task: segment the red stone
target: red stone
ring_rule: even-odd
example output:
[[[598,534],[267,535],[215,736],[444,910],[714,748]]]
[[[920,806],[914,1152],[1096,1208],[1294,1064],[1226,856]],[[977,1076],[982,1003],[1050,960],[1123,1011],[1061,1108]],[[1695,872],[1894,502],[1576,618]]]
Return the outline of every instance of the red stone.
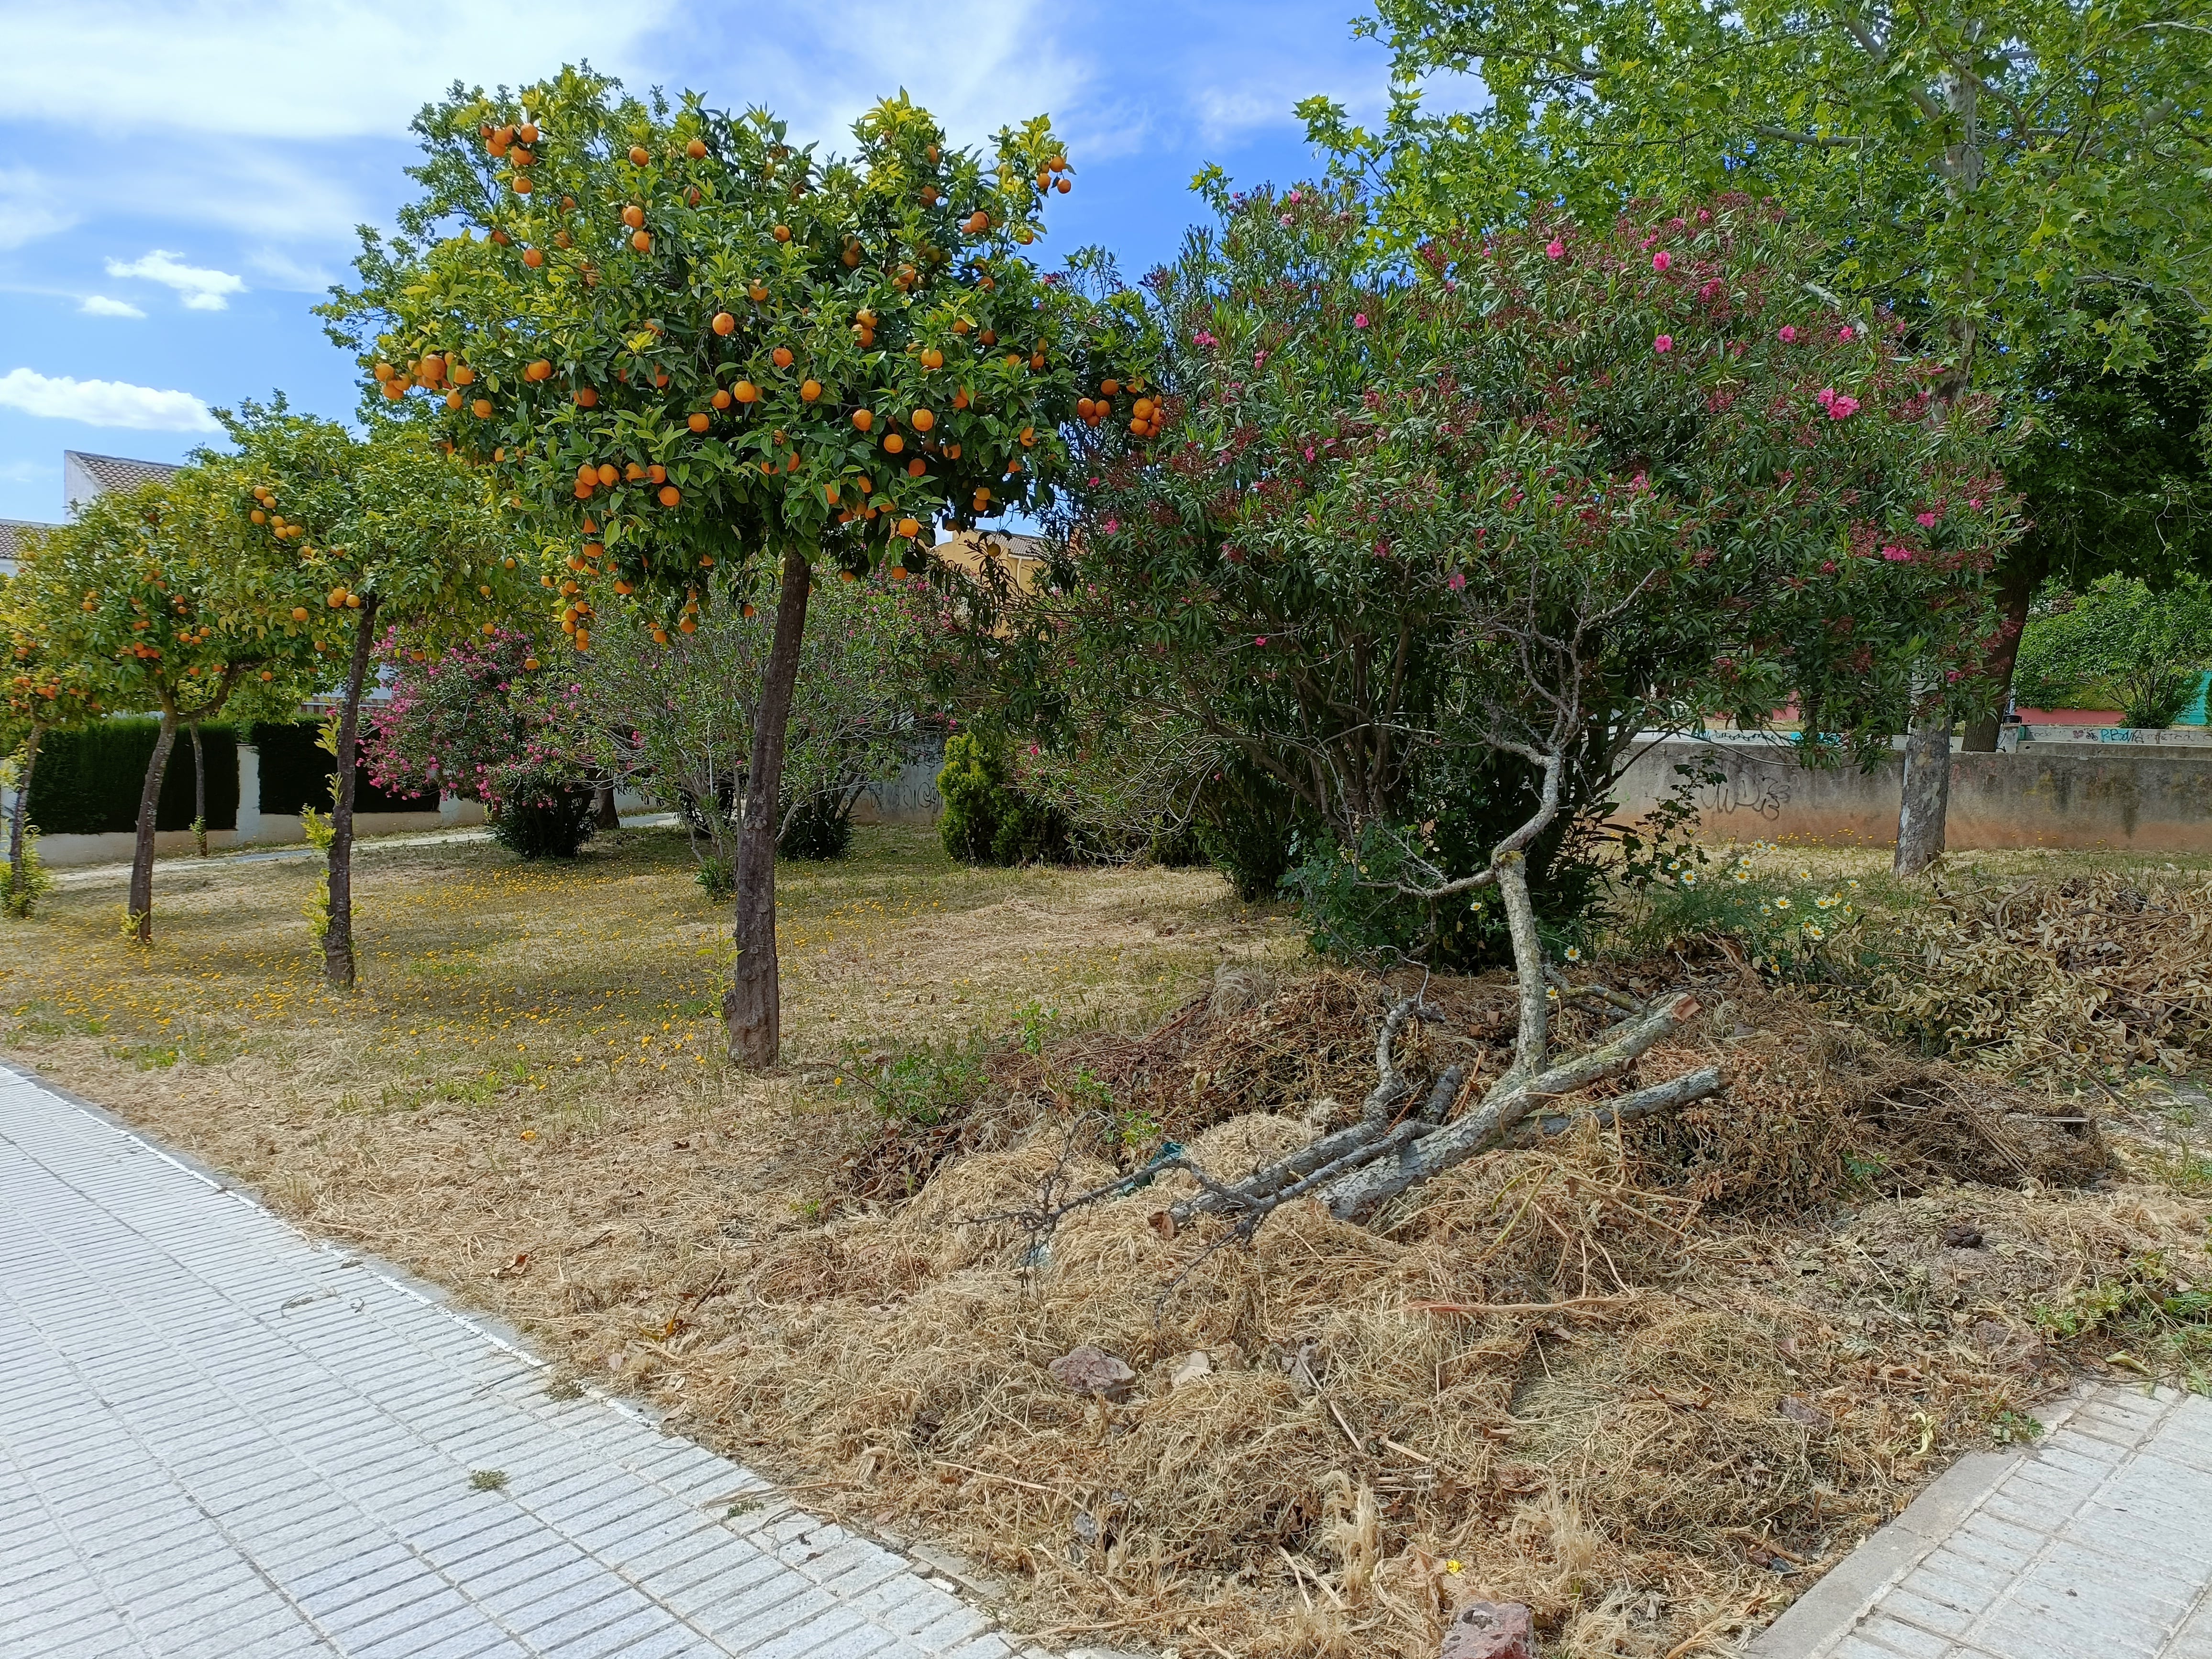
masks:
[[[1531,1614],[1527,1605],[1474,1601],[1464,1603],[1455,1609],[1443,1637],[1439,1659],[1537,1659]]]

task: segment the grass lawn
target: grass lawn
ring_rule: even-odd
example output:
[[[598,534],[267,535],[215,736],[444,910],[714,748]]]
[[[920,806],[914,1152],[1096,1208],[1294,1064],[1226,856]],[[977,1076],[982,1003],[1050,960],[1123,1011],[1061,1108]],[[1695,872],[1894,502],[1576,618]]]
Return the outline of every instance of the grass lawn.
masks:
[[[371,1248],[525,1328],[568,1376],[649,1398],[685,1431],[790,1484],[803,1503],[870,1528],[950,1542],[1004,1577],[1017,1621],[1048,1633],[1256,1656],[1431,1652],[1440,1612],[1469,1586],[1535,1606],[1551,1651],[1688,1658],[1763,1620],[1882,1519],[1962,1449],[2008,1436],[2063,1368],[2165,1332],[2200,1370],[2212,1360],[2197,1301],[2208,1206],[2188,1182],[2121,1181],[2087,1193],[1856,1174],[1808,1210],[1761,1210],[1750,1167],[1850,1169],[1865,1148],[1927,1137],[1863,1115],[1880,1079],[1912,1079],[1909,1113],[1937,1111],[1917,1059],[1846,1032],[1826,1006],[1668,950],[1639,959],[1662,980],[1699,975],[1710,1014],[1662,1064],[1727,1066],[1730,1097],[1646,1144],[1588,1133],[1467,1164],[1378,1232],[1286,1209],[1246,1253],[1155,1231],[1142,1194],[1065,1223],[1042,1258],[1005,1218],[1055,1176],[1110,1182],[1112,1166],[1060,1127],[1103,1077],[1168,1079],[1195,1153],[1218,1171],[1278,1153],[1371,1084],[1373,982],[1311,979],[1294,920],[1238,902],[1211,870],[975,870],[950,864],[927,830],[863,828],[848,860],[780,872],[786,1066],[765,1077],[727,1066],[718,1038],[728,921],[696,885],[680,831],[622,831],[571,864],[521,864],[486,842],[380,845],[356,861],[362,989],[329,994],[305,916],[318,872],[312,860],[164,860],[150,951],[123,937],[121,871],[69,873],[34,920],[0,933],[0,1046],[46,1074],[247,1182],[301,1225]],[[1042,1022],[1055,1034],[957,1161],[903,1205],[855,1197],[851,1162],[880,1130],[873,1078],[890,1054],[1008,1037]],[[1891,887],[1878,854],[1779,848],[1759,855],[1773,891],[1851,895],[1868,934],[1890,932],[1927,890]],[[1133,1043],[1229,963],[1290,974],[1276,998]],[[1073,1400],[1046,1372],[1050,1358],[1092,1340],[1127,1358],[1140,1378],[1127,1402]],[[1958,860],[1948,884],[2134,870],[2118,856],[2005,854]],[[1498,1058],[1495,981],[1443,982],[1461,1049]],[[1221,1092],[1249,1094],[1249,1116],[1208,1115]]]

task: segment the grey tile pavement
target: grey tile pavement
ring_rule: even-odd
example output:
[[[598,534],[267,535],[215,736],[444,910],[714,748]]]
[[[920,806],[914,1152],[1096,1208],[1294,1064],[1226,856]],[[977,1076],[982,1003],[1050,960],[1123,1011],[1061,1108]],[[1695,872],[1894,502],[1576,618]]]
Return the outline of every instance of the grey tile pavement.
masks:
[[[378,1261],[325,1248],[109,1118],[0,1066],[0,1659],[503,1659],[526,1655],[574,1659],[1014,1659],[1016,1646],[932,1570],[795,1509],[752,1472],[663,1434],[636,1409],[594,1395],[555,1401],[542,1363],[487,1324],[465,1318]],[[471,1471],[505,1470],[502,1490],[472,1491]]]
[[[2107,1385],[2085,1388],[2042,1412],[2050,1431],[2033,1451],[1967,1457],[1828,1574],[1748,1646],[1750,1659],[2212,1659],[2212,1401],[2194,1395]]]

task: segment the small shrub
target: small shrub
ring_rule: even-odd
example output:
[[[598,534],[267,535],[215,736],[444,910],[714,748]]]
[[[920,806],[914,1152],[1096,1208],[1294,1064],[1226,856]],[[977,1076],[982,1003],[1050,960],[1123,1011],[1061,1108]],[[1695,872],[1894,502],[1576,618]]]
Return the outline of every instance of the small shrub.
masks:
[[[0,909],[11,917],[21,919],[29,916],[35,901],[52,889],[53,878],[43,865],[38,849],[38,830],[27,823],[24,827],[22,857],[23,880],[19,889],[15,882],[13,864],[0,859]]]
[[[1009,786],[1010,771],[1003,744],[975,732],[959,732],[947,741],[945,764],[935,781],[944,804],[939,836],[949,854],[963,862],[1010,866],[1066,858],[1068,843],[1067,823],[1057,811],[1020,794]]]
[[[1796,981],[1834,980],[1849,976],[1872,959],[1862,950],[1865,930],[1855,880],[1815,882],[1809,871],[1799,870],[1793,878],[1762,874],[1754,854],[1771,850],[1762,846],[1717,863],[1698,848],[1683,848],[1656,865],[1645,886],[1643,912],[1627,926],[1629,943],[1639,951],[1666,951],[1700,945],[1717,949],[1766,975]]]
[[[879,1073],[874,1088],[877,1109],[888,1122],[902,1127],[928,1128],[945,1123],[965,1111],[986,1089],[990,1079],[977,1048],[949,1042],[941,1049],[929,1045],[896,1055]]]
[[[844,858],[849,850],[853,834],[852,798],[842,793],[814,796],[798,808],[790,817],[778,837],[778,854],[782,857],[808,860],[832,860]]]
[[[535,797],[500,801],[491,816],[490,825],[494,838],[501,845],[524,860],[575,858],[593,833],[593,792],[588,788],[571,788],[548,792]]]
[[[695,879],[711,900],[720,902],[731,900],[735,896],[734,872],[729,860],[710,854],[701,857],[695,875]]]

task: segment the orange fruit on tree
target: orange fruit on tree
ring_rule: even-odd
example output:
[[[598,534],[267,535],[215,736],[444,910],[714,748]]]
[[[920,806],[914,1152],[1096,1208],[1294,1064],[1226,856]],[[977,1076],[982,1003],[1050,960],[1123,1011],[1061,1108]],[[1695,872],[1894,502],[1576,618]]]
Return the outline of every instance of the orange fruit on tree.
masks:
[[[527,656],[523,662],[526,671],[534,672],[538,669],[540,665],[539,659],[533,656]]]
[[[526,250],[522,257],[526,266],[534,269],[543,266],[544,257],[541,250],[533,247]]]
[[[652,238],[649,233],[643,230],[634,231],[629,241],[635,251],[642,253],[650,252],[652,246]]]
[[[1072,190],[1072,182],[1065,176],[1056,180],[1055,187],[1058,192],[1063,194],[1069,193]]]
[[[748,297],[756,303],[764,303],[769,295],[764,284],[756,281],[748,287]]]
[[[918,520],[911,516],[901,518],[896,527],[896,532],[901,537],[911,538],[919,536],[921,527]],[[903,575],[903,571],[895,572],[898,575]]]
[[[779,346],[771,352],[771,360],[777,368],[789,368],[793,361],[793,355],[788,348]]]
[[[585,387],[578,390],[574,395],[574,401],[579,407],[588,409],[595,407],[599,400],[596,390],[590,387]]]
[[[665,485],[658,491],[658,498],[663,507],[672,507],[678,506],[681,499],[681,493],[674,485]]]
[[[712,319],[712,326],[715,334],[726,337],[733,331],[737,323],[734,316],[726,312],[720,312]]]
[[[670,642],[665,629],[656,626],[653,630],[652,636],[655,642],[665,645]]]
[[[450,379],[454,386],[465,386],[472,384],[477,377],[474,369],[464,364],[451,364],[450,368]]]
[[[886,573],[890,579],[895,581],[901,581],[906,579],[907,572],[902,565],[894,564],[889,567]]]
[[[799,392],[803,401],[811,403],[818,399],[823,389],[819,382],[810,378],[803,381],[799,389]]]
[[[632,204],[625,206],[622,211],[621,217],[623,223],[634,229],[642,228],[645,217],[644,209],[640,204]]]
[[[264,511],[259,508],[251,510],[249,516],[252,522],[257,525],[264,524],[267,520],[267,515]]]
[[[648,165],[650,159],[649,152],[642,146],[633,146],[629,152],[629,159],[634,166],[642,167]]]
[[[729,391],[719,388],[712,394],[709,402],[715,410],[726,410],[732,403],[732,396]]]
[[[738,403],[749,404],[757,400],[759,394],[758,388],[749,380],[741,380],[732,388],[732,394]]]
[[[696,137],[690,140],[686,148],[686,154],[694,161],[703,159],[707,154],[707,146],[702,139]]]
[[[452,390],[446,394],[445,404],[449,410],[459,410],[463,405],[463,398],[459,390]]]
[[[908,463],[907,471],[909,476],[919,477],[925,475],[927,469],[927,463],[918,456]]]
[[[933,410],[927,408],[918,408],[912,411],[910,418],[911,423],[916,431],[926,433],[933,429],[937,421]]]
[[[921,361],[925,368],[933,370],[943,368],[944,357],[942,351],[935,348],[929,348],[921,352]]]
[[[1035,428],[1031,427],[1024,427],[1019,434],[1019,441],[1024,447],[1033,447],[1036,441]]]
[[[1110,398],[1117,395],[1121,388],[1118,380],[1108,378],[1101,382],[1101,392],[1106,397]]]
[[[772,231],[773,239],[781,243],[787,243],[791,240],[792,233],[788,226],[776,225]]]
[[[755,605],[749,602],[742,606],[742,616],[748,618],[754,617],[757,613]]]
[[[658,464],[648,466],[646,470],[646,474],[652,483],[658,484],[665,482],[666,476],[665,467]]]
[[[525,145],[536,145],[540,137],[539,129],[533,124],[526,122],[514,131],[514,138]]]
[[[872,410],[863,408],[854,411],[851,416],[851,423],[856,430],[865,433],[872,429],[874,419]]]
[[[710,416],[703,412],[695,412],[689,416],[687,424],[694,433],[702,433],[708,430],[710,424]]]
[[[689,634],[696,631],[697,624],[693,617],[686,616],[678,623],[679,631]]]
[[[971,400],[969,392],[964,387],[957,391],[952,400],[955,409],[964,410],[969,407]]]
[[[296,623],[304,623],[308,620],[309,613],[305,606],[295,606],[291,612],[292,619]]]
[[[603,463],[593,470],[594,477],[600,484],[611,487],[620,480],[622,474],[612,463]]]
[[[886,434],[884,442],[884,447],[886,452],[894,454],[901,453],[904,447],[904,441],[901,434],[894,431]]]
[[[493,412],[493,406],[489,400],[478,398],[471,406],[472,412],[478,419],[489,419]]]

